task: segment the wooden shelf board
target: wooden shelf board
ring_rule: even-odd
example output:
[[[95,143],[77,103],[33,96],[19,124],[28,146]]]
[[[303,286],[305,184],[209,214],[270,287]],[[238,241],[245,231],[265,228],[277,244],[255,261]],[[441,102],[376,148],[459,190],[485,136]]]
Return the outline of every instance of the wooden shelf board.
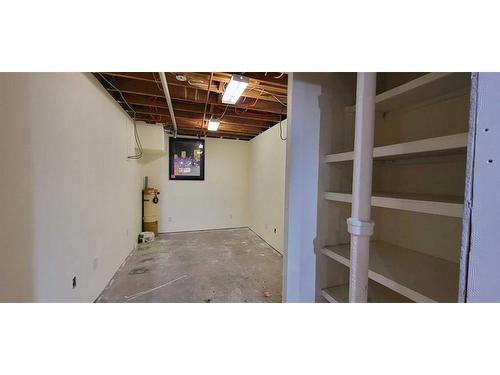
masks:
[[[377,95],[375,99],[377,112],[385,112],[410,107],[420,103],[429,103],[460,95],[465,95],[470,84],[470,73],[430,73],[413,80]],[[346,109],[350,111],[355,110],[355,106],[351,106]]]
[[[452,135],[425,139],[414,141],[378,147],[373,148],[373,158],[399,158],[425,156],[430,156],[435,153],[440,155],[448,153],[455,153],[459,150],[466,148],[468,133],[461,133]],[[325,158],[326,163],[340,162],[353,160],[354,156],[354,151],[340,153],[327,155]]]
[[[372,280],[369,280],[368,291],[368,303],[401,303],[414,302],[399,294]],[[347,303],[349,299],[349,284],[343,284],[337,286],[326,288],[321,291],[322,296],[330,303]]]
[[[458,298],[458,285],[459,265],[455,263],[415,251],[380,241],[373,241],[370,246],[369,278],[415,302],[456,302]],[[345,265],[350,267],[350,244],[327,246],[321,250],[323,254]]]
[[[333,303],[343,303],[348,302],[349,292],[349,288],[348,284],[343,284],[341,285],[322,289],[321,293],[322,295],[328,302]]]
[[[463,215],[463,197],[434,195],[412,194],[400,194],[378,193],[373,193],[372,198],[372,206],[415,212],[454,217],[461,218]],[[352,194],[348,193],[330,192],[324,192],[324,198],[328,200],[350,203],[352,202]]]

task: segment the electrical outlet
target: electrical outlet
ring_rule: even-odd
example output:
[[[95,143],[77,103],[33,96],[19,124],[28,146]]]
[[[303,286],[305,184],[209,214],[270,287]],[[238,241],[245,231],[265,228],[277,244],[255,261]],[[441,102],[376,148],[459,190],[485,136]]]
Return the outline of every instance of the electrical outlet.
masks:
[[[77,285],[77,279],[75,275],[72,280],[72,288],[75,289]]]
[[[172,222],[172,217],[168,217],[168,222]]]
[[[96,270],[98,267],[98,257],[94,257],[92,264],[93,268],[93,270]]]

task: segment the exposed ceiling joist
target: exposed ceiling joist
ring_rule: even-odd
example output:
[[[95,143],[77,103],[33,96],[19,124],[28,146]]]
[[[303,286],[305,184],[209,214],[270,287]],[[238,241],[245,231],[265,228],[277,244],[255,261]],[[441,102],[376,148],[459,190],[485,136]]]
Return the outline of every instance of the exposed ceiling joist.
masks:
[[[178,134],[245,139],[250,139],[266,130],[286,117],[287,74],[281,73],[235,73],[249,77],[249,85],[238,102],[234,105],[222,104],[221,99],[226,83],[230,80],[232,73],[213,73],[212,81],[209,85],[211,73],[165,73],[167,83],[178,128]],[[136,114],[136,119],[152,124],[161,123],[171,125],[170,115],[158,73],[146,72],[148,73],[111,72],[94,74],[97,78],[123,108],[131,113],[129,105]],[[222,118],[217,132],[207,132],[206,123],[210,118]],[[186,81],[175,79],[178,74],[186,77]],[[207,120],[203,121],[204,112]]]
[[[266,129],[275,124],[266,121],[242,119],[235,117],[225,115],[221,121],[225,123],[232,124],[239,126],[248,127],[253,127]],[[170,115],[167,109],[161,108],[152,111],[150,107],[135,106],[136,113],[141,114],[161,115],[166,117],[168,122],[170,120]],[[181,119],[181,118],[190,119],[199,119],[200,117],[198,113],[187,112],[179,110],[176,110],[175,113],[176,118]],[[217,116],[207,111],[207,116],[217,118]]]
[[[182,101],[196,103],[205,103],[208,94],[208,104],[221,104],[217,93],[211,92],[209,94],[206,90],[190,87],[168,86],[172,99]],[[162,91],[155,82],[130,80],[125,78],[115,77],[115,84],[121,91],[126,93],[154,97],[165,98]],[[247,97],[243,97],[233,106],[240,109],[251,109],[264,112],[277,113],[277,114],[286,112],[286,107],[278,102],[265,101],[246,98]],[[115,91],[112,87],[109,91]]]
[[[264,84],[250,84],[242,98],[260,99],[266,101],[286,103],[287,87],[282,85],[275,86]],[[175,77],[175,73],[167,73],[166,77],[169,88],[174,87],[185,88],[189,90],[199,90],[208,91],[209,81],[209,77],[204,76],[197,73],[185,73],[188,81],[178,81]],[[146,82],[156,85],[159,83],[159,78],[152,73],[121,73],[107,72],[102,74],[112,77],[116,79],[131,80]],[[220,85],[216,82],[228,83],[230,78],[219,78],[219,82],[214,78],[210,87],[210,92],[222,94],[224,90],[224,84]]]
[[[226,111],[227,104],[218,104],[212,103],[213,109],[214,110],[208,113],[215,116],[221,116],[225,111],[225,117],[236,117],[242,119],[249,119],[265,121],[276,123],[280,121],[280,114],[266,113],[250,110],[238,110],[229,105]],[[162,98],[154,98],[138,95],[125,93],[124,96],[128,103],[133,105],[167,109],[168,108],[165,102]],[[204,106],[200,103],[194,103],[177,100],[173,100],[174,108],[175,111],[182,111],[203,114]],[[124,101],[120,98],[117,100],[120,104]]]

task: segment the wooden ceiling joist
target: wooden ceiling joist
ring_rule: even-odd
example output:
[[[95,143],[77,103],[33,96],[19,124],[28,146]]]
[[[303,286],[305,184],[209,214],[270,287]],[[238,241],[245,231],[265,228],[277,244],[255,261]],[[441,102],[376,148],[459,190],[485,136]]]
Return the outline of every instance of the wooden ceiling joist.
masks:
[[[249,84],[249,86],[245,91],[242,98],[257,99],[279,103],[279,101],[286,103],[287,88],[268,85],[266,84]],[[188,81],[178,81],[175,77],[175,73],[167,73],[166,77],[169,87],[180,88],[190,90],[201,90],[204,92],[208,91],[209,78],[198,73],[184,73]],[[132,80],[149,83],[157,86],[161,85],[159,78],[150,73],[101,73],[107,76],[113,77],[117,80]],[[218,86],[214,73],[214,78],[210,88],[211,93],[222,94],[224,85]],[[228,83],[231,76],[228,78],[219,78],[219,82]],[[157,94],[161,95],[161,92]]]
[[[178,134],[249,140],[277,123],[286,117],[287,73],[213,73],[212,83],[209,85],[211,73],[194,72],[196,73],[166,73],[168,87],[178,128]],[[124,109],[131,114],[135,112],[137,120],[152,124],[159,123],[170,125],[172,122],[158,73],[146,72],[109,72],[93,74]],[[233,74],[242,74],[249,78],[249,85],[236,105],[226,105],[220,101],[226,85]],[[217,132],[208,132],[206,128],[209,118],[222,118]],[[185,76],[187,81],[177,80],[177,75]]]
[[[215,117],[220,117],[225,111],[225,117],[236,117],[240,119],[250,119],[270,122],[274,124],[280,121],[281,118],[279,114],[270,113],[266,113],[250,110],[238,110],[225,104],[218,104],[212,103],[213,110],[206,113]],[[130,104],[136,106],[143,106],[147,107],[168,109],[168,106],[163,98],[151,97],[124,93],[125,100]],[[200,103],[195,103],[176,100],[171,100],[174,106],[175,112],[179,111],[203,114],[204,105]],[[123,103],[123,99],[119,98],[116,100],[120,103]],[[285,111],[283,115],[287,115]]]
[[[132,82],[118,77],[116,85],[122,92],[126,93],[160,98],[164,98],[163,92],[157,87],[156,83],[143,81]],[[286,108],[281,103],[266,101],[256,101],[240,99],[233,107],[237,108],[241,110],[250,109],[258,111],[280,114],[286,113]],[[205,91],[192,88],[173,87],[169,87],[170,94],[173,100],[196,103],[205,103],[207,96],[207,92]],[[222,104],[219,100],[218,94],[214,93],[209,93],[208,104]],[[117,91],[112,88],[108,91]]]
[[[228,124],[221,123],[219,127],[219,131],[231,132],[232,133],[246,135],[254,136],[259,134],[266,129],[244,129],[244,130],[239,127],[232,126]],[[188,128],[197,131],[198,134],[203,134],[208,131],[206,129],[200,130],[200,124],[193,121],[189,121],[181,120],[177,122],[179,132],[179,128]],[[139,121],[149,121],[152,123],[165,123],[164,118],[158,117],[151,117],[147,115],[139,115],[135,118]]]
[[[224,117],[220,120],[224,122],[241,126],[262,128],[266,129],[275,124],[268,121],[246,119],[242,119],[238,117],[234,116],[230,116],[224,115]],[[163,108],[154,108],[143,106],[133,106],[136,113],[146,114],[161,115],[166,116],[170,121],[170,115],[167,109]],[[199,113],[195,113],[176,109],[175,114],[176,119],[180,118],[191,119],[200,119]],[[212,117],[219,118],[214,112],[207,111],[208,118]]]
[[[282,73],[233,73],[246,76],[250,78],[249,85],[250,88],[262,88],[276,94],[284,95],[286,98],[287,90],[287,75]],[[207,89],[210,73],[193,73],[166,73],[167,82],[170,84],[183,86],[196,85],[201,85],[205,90]],[[146,73],[118,72],[103,72],[102,74],[109,76],[119,77],[146,81],[151,82],[159,82],[159,78],[158,73],[154,73],[150,72]],[[221,86],[216,84],[216,82],[228,83],[232,74],[226,73],[214,73],[213,79],[214,83],[210,91],[221,92]],[[187,81],[178,81],[175,77],[180,74],[186,76]],[[275,79],[276,76],[282,76],[278,79]],[[257,79],[253,78],[260,77]]]

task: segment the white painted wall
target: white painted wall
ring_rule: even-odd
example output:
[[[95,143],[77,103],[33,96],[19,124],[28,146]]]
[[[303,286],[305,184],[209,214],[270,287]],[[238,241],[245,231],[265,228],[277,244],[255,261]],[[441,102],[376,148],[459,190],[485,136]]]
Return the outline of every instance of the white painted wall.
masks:
[[[322,120],[321,107],[331,104],[322,98],[322,85],[324,81],[324,74],[318,73],[289,73],[288,78],[288,128],[286,172],[285,219],[285,239],[284,279],[283,298],[285,302],[315,302],[315,294],[316,262],[315,245],[317,230],[318,196],[318,175],[320,147],[320,127]]]
[[[143,165],[142,174],[149,177],[149,185],[160,190],[160,203],[159,232],[169,232],[244,227],[248,226],[249,220],[248,208],[249,184],[248,168],[249,156],[249,142],[241,141],[211,138],[205,139],[205,181],[169,181],[168,138],[164,137],[168,154],[158,155],[147,153],[141,161]]]
[[[249,208],[250,228],[274,248],[282,254],[284,250],[284,219],[286,144],[280,137],[280,126],[277,124],[250,141],[249,174],[250,189],[249,196],[250,203]],[[286,139],[286,119],[282,123],[282,137]]]
[[[500,126],[498,122],[500,111],[498,104],[500,99],[500,73],[486,73],[480,72],[474,77],[473,94],[473,104],[471,116],[472,124],[472,133],[468,142],[474,142],[474,153],[469,154],[471,165],[467,175],[469,188],[466,204],[466,219],[470,220],[470,227],[466,233],[463,265],[465,268],[468,257],[468,269],[462,271],[467,273],[465,302],[500,303],[500,254],[499,250],[500,236],[498,221],[498,215],[500,211],[500,195],[497,190],[500,183],[500,151],[498,146],[500,139]]]
[[[139,163],[127,159],[128,152],[133,152],[132,125],[125,113],[90,74],[72,73],[5,74],[0,74],[0,118],[2,133],[0,144],[0,170],[2,181],[0,185],[0,205],[2,212],[0,219],[0,301],[91,301],[95,299],[133,248],[140,228],[141,203],[140,194],[142,183]],[[77,287],[72,290],[72,277],[77,275]],[[98,258],[97,269],[93,267],[94,257]]]

